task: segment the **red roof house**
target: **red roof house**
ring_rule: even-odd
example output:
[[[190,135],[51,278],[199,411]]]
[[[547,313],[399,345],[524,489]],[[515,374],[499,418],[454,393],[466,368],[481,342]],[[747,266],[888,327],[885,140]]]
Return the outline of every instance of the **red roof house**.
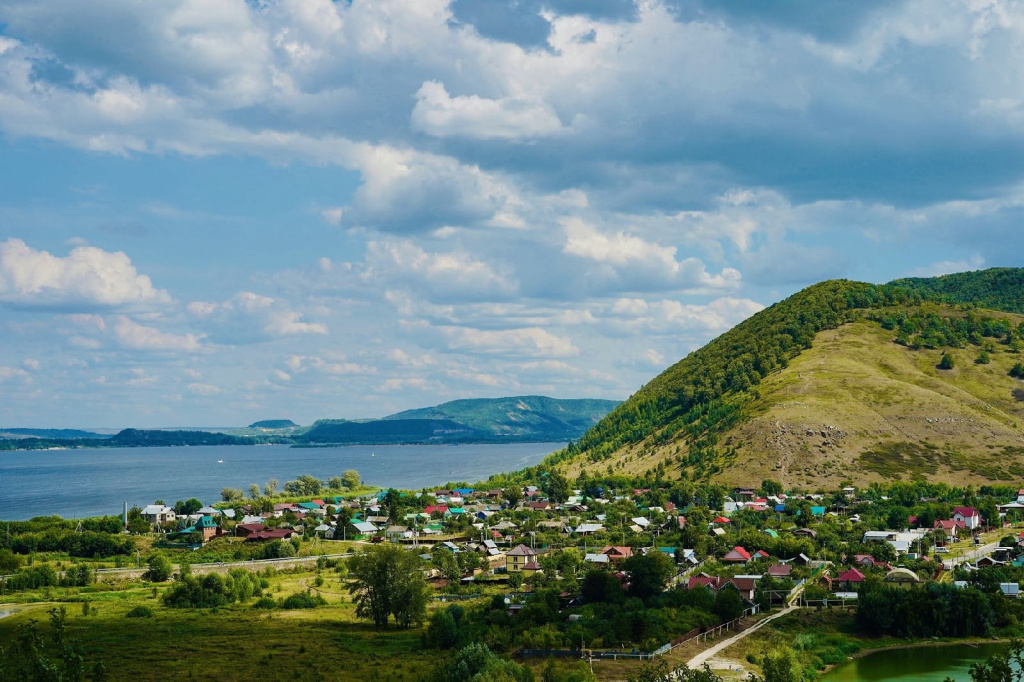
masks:
[[[741,562],[745,563],[751,560],[751,556],[749,552],[742,547],[736,546],[732,550],[722,557],[721,561],[726,562]]]

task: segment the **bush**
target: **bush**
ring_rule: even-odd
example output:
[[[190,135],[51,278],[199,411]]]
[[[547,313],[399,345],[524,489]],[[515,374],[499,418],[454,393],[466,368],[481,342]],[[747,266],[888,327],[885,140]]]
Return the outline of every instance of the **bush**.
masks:
[[[289,596],[282,601],[280,607],[283,609],[309,609],[324,605],[327,603],[323,597],[309,593],[296,593]]]
[[[267,597],[262,597],[254,603],[253,608],[256,609],[275,609],[277,605],[273,598]]]
[[[135,607],[128,612],[125,617],[128,618],[152,618],[154,614],[152,609],[150,607],[143,605]]]
[[[169,579],[171,576],[173,568],[170,560],[165,556],[161,554],[155,554],[148,560],[148,569],[143,575],[143,579],[152,582],[163,582]]]

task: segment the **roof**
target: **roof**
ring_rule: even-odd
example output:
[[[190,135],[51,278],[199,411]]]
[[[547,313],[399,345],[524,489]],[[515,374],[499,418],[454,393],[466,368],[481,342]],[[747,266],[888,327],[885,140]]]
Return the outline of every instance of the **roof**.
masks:
[[[792,564],[779,564],[768,567],[768,574],[774,577],[788,577],[792,572]]]
[[[750,553],[742,547],[736,546],[722,558],[722,561],[749,561],[751,557]]]
[[[953,515],[959,514],[965,517],[972,517],[978,515],[978,513],[975,508],[971,507],[955,507],[953,510]]]
[[[212,518],[212,517],[204,515],[196,522],[195,526],[197,529],[206,528],[216,528],[216,524]]]
[[[920,582],[920,578],[913,572],[906,568],[900,567],[893,569],[886,574],[884,580],[888,582]]]
[[[608,563],[611,559],[605,554],[589,553],[585,555],[585,561],[592,563]]]
[[[613,557],[617,556],[620,557],[631,557],[633,553],[633,548],[626,546],[608,546],[603,549],[601,553]]]
[[[378,528],[371,523],[367,522],[352,522],[351,525],[356,528],[359,532],[364,534],[369,533],[375,533]]]
[[[854,568],[853,568],[839,574],[836,579],[837,581],[844,582],[862,582],[865,578],[864,574]]]
[[[536,552],[525,545],[520,544],[506,554],[509,556],[536,556]]]

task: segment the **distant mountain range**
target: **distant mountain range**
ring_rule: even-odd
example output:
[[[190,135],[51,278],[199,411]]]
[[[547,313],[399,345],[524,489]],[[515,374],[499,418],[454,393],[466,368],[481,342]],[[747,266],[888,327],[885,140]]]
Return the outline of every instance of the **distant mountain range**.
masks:
[[[433,407],[411,410],[374,420],[349,420],[323,419],[303,428],[287,418],[257,421],[245,428],[220,431],[188,430],[126,429],[110,437],[85,431],[53,429],[7,429],[8,437],[0,437],[0,450],[46,449],[60,447],[132,447],[218,445],[244,445],[274,443],[310,447],[340,444],[381,444],[568,441],[579,437],[618,405],[617,401],[582,399],[561,400],[540,396],[519,396],[510,398],[458,400]]]

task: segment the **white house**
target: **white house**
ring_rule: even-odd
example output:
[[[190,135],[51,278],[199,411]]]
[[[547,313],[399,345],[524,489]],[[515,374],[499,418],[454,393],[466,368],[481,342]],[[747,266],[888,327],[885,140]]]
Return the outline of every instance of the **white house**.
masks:
[[[953,511],[952,520],[962,522],[967,530],[972,530],[981,526],[981,519],[977,510],[972,507],[956,507]]]
[[[175,521],[177,516],[173,508],[165,505],[148,505],[142,511],[142,518],[150,523],[162,524]]]

